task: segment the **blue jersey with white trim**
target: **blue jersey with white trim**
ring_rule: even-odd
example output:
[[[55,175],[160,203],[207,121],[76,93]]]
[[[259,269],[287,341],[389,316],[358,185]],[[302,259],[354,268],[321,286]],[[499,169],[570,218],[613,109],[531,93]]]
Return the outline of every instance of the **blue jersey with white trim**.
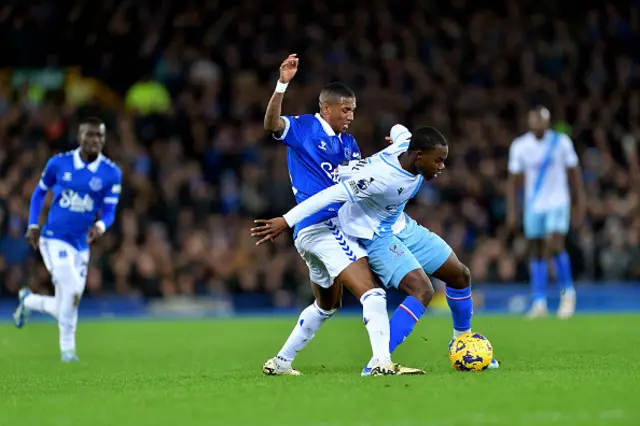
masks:
[[[90,230],[94,225],[104,205],[109,204],[118,205],[122,182],[122,173],[119,167],[101,153],[96,160],[90,163],[85,163],[80,156],[79,149],[54,156],[48,161],[38,186],[43,190],[51,190],[53,194],[53,199],[46,223],[42,231],[42,237],[61,240],[68,243],[78,250],[84,250],[88,249],[87,237]]]
[[[298,116],[283,116],[285,123],[285,128],[281,136],[275,138],[282,141],[288,146],[288,169],[296,202],[300,203],[308,198],[338,182],[338,166],[346,161],[360,158],[360,150],[355,140],[351,135],[344,133],[337,135],[326,122],[318,115],[307,114]],[[331,205],[296,224],[294,228],[294,239],[300,230],[312,225],[323,222],[336,216],[341,203]]]

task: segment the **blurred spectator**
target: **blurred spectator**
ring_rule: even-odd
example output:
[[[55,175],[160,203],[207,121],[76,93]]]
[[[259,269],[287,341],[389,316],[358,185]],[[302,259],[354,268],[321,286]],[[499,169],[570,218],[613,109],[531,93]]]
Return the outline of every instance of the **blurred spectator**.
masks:
[[[131,2],[74,3],[70,10],[51,0],[0,6],[0,61],[9,68],[0,81],[0,252],[1,296],[13,295],[24,282],[40,288],[48,282],[43,268],[21,238],[30,195],[48,155],[74,147],[77,119],[98,114],[109,124],[108,154],[124,168],[125,180],[118,222],[93,251],[87,289],[89,295],[138,293],[150,298],[179,294],[263,294],[274,305],[287,306],[308,295],[307,271],[287,238],[257,249],[248,233],[253,218],[280,215],[293,205],[284,147],[262,131],[262,114],[276,81],[278,64],[292,51],[301,56],[300,69],[285,97],[285,114],[315,112],[319,87],[336,78],[353,87],[358,96],[358,109],[351,130],[366,155],[379,150],[390,126],[399,121],[410,127],[425,122],[440,128],[452,140],[448,170],[435,183],[425,185],[407,210],[414,218],[445,238],[471,268],[476,283],[526,281],[526,244],[504,230],[506,157],[511,139],[526,130],[524,119],[527,108],[542,102],[552,110],[555,128],[571,135],[581,160],[589,198],[589,225],[572,231],[567,241],[577,279],[640,280],[640,168],[638,162],[640,131],[640,18],[638,2],[606,2],[594,7],[546,1],[493,2],[490,9],[466,0],[443,3],[358,2],[347,11],[341,2],[319,2],[302,5],[285,1],[275,13],[270,2],[242,0]],[[81,74],[60,71],[65,66],[79,67]]]

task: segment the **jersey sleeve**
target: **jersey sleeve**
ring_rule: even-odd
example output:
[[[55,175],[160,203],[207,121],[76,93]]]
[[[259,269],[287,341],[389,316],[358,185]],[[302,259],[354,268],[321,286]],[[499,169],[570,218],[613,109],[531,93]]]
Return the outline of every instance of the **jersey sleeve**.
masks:
[[[509,151],[508,168],[509,174],[519,174],[524,172],[524,165],[521,158],[520,153],[519,145],[514,141],[511,145]]]
[[[102,213],[99,220],[95,224],[101,231],[103,233],[114,223],[116,215],[116,209],[119,202],[122,186],[122,172],[117,168],[115,176],[111,181],[106,189],[104,196],[103,203]]]
[[[306,131],[299,117],[300,116],[280,116],[285,122],[285,127],[281,135],[272,134],[274,138],[283,142],[288,146],[292,148],[297,148],[301,146],[305,139],[306,135]]]
[[[345,188],[350,201],[355,202],[377,195],[381,195],[386,191],[387,187],[380,175],[373,170],[380,165],[367,159],[363,159],[353,166],[351,172],[352,174],[350,178],[345,180],[340,183]]]
[[[563,154],[563,157],[566,168],[573,168],[579,166],[579,161],[573,142],[570,137],[566,136],[567,135],[562,135],[561,145]]]
[[[110,184],[106,189],[103,201],[106,204],[110,204],[117,205],[119,202],[120,196],[122,189],[122,174],[120,170],[118,170]]]
[[[52,157],[47,163],[41,175],[40,181],[39,181],[38,185],[42,190],[47,191],[54,186],[56,182],[57,164],[56,157]]]
[[[361,159],[361,152],[359,147],[355,138],[351,138],[351,160],[357,160]]]
[[[293,227],[295,224],[328,206],[335,203],[341,203],[348,200],[349,196],[343,184],[336,184],[319,192],[305,200],[292,209],[283,216],[289,227]]]

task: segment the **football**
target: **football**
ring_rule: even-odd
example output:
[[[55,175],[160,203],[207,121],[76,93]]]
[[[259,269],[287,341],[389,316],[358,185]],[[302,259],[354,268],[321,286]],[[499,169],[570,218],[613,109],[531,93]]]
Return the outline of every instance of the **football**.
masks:
[[[482,371],[488,368],[493,358],[493,349],[488,339],[479,333],[467,333],[451,341],[449,348],[449,358],[454,368],[460,371]]]

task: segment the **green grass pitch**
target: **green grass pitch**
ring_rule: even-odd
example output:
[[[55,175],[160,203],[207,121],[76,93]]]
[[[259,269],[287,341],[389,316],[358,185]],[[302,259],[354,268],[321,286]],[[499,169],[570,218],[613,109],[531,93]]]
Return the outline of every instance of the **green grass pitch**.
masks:
[[[493,344],[497,358],[503,360],[502,370],[477,373],[455,372],[447,359],[447,345],[451,335],[449,318],[428,315],[394,355],[394,361],[426,369],[427,376],[362,378],[358,374],[370,355],[367,335],[359,317],[338,316],[327,323],[294,364],[306,375],[302,377],[263,377],[260,371],[262,363],[277,352],[293,325],[294,318],[197,321],[141,321],[81,322],[78,334],[80,363],[66,366],[58,360],[57,327],[51,323],[33,323],[18,331],[6,323],[0,325],[0,425],[20,426],[79,425],[87,426],[240,425],[252,426],[285,425],[321,426],[340,425],[446,426],[465,425],[640,425],[640,415],[637,406],[640,393],[640,315],[580,316],[566,322],[553,318],[531,322],[517,317],[476,316],[473,329],[486,335]]]

